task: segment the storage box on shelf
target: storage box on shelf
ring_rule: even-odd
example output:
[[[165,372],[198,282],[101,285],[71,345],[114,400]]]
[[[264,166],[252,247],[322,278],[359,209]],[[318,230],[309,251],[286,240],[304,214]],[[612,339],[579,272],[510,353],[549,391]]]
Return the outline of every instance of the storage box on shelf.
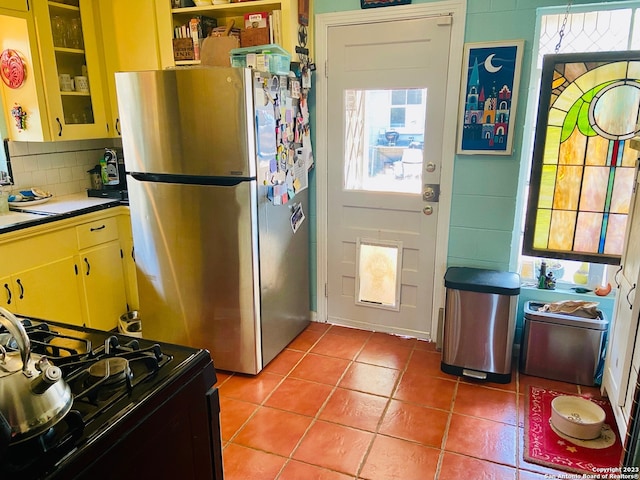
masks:
[[[274,44],[232,49],[230,53],[232,67],[251,67],[257,70],[282,75],[287,75],[290,70],[291,55],[279,46]]]

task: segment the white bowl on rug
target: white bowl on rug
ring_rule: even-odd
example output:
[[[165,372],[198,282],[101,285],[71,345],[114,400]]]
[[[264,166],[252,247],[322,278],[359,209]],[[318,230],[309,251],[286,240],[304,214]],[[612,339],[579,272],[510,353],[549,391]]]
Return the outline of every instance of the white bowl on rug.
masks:
[[[591,440],[599,437],[606,417],[605,411],[596,403],[580,397],[567,395],[554,398],[551,403],[552,410],[551,419],[552,425],[559,431],[568,436],[584,440]]]

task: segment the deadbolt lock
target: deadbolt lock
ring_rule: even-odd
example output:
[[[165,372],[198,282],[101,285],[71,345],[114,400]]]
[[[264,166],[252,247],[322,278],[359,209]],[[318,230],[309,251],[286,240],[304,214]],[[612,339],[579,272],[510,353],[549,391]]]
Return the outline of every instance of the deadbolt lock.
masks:
[[[433,207],[430,205],[428,205],[423,208],[423,213],[426,215],[431,215],[433,212]]]
[[[423,200],[427,202],[438,202],[439,198],[439,193],[440,193],[438,184],[425,184],[423,188]]]
[[[435,171],[436,170],[436,166],[435,163],[431,162],[428,162],[425,168],[427,172],[431,173]]]

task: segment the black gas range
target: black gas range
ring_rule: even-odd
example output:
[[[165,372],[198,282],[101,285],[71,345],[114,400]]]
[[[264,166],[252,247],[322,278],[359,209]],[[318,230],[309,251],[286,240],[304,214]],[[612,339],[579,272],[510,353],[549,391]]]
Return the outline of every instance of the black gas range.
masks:
[[[223,479],[220,428],[220,406],[213,363],[207,351],[35,319],[19,317],[29,337],[32,352],[46,356],[52,364],[61,369],[64,379],[71,389],[74,403],[64,417],[45,432],[10,445],[0,459],[0,479],[125,479],[156,478]],[[17,348],[13,337],[0,327],[0,344],[8,351]]]

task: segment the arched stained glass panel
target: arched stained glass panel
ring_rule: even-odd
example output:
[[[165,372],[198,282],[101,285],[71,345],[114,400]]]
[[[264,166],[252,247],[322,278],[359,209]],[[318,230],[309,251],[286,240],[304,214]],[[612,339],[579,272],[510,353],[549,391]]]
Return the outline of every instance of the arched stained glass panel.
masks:
[[[540,101],[534,146],[530,193],[524,239],[524,254],[614,264],[618,263],[622,251],[637,152],[630,151],[628,143],[638,132],[638,120],[640,109],[640,51],[618,52],[546,55],[543,61]]]

